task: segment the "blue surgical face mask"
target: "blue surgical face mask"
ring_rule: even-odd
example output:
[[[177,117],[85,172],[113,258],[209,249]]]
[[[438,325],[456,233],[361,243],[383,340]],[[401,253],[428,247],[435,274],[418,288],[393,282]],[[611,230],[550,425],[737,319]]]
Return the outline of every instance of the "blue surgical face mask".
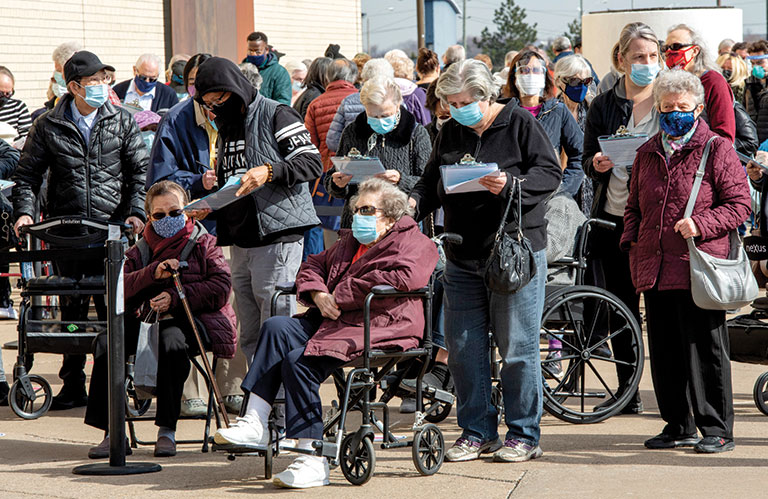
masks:
[[[687,112],[679,111],[671,111],[673,112],[660,113],[659,119],[660,127],[666,134],[672,137],[681,137],[690,131],[696,121],[696,119],[694,111]]]
[[[84,100],[90,107],[98,108],[105,104],[109,97],[109,86],[106,84],[99,84],[95,85],[91,85],[83,87],[85,90],[85,95]]]
[[[566,85],[564,92],[567,97],[572,101],[577,103],[581,103],[585,99],[588,92],[588,85],[582,84],[576,86]]]
[[[151,151],[155,135],[155,132],[148,130],[147,131],[143,131],[141,132],[142,138],[144,142],[147,147],[147,149]]]
[[[61,72],[55,71],[53,75],[55,82],[52,86],[52,90],[55,96],[59,97],[67,93],[67,87],[66,82]]]
[[[57,84],[61,86],[66,87],[66,82],[61,72],[57,71],[53,73],[53,77]]]
[[[660,71],[662,67],[657,63],[655,64],[632,64],[632,67],[630,75],[631,80],[638,86],[643,87],[650,85],[654,80]]]
[[[156,234],[164,238],[169,238],[174,236],[184,228],[186,221],[183,213],[175,217],[167,215],[161,219],[152,221],[152,227]]]
[[[134,79],[135,85],[138,90],[143,93],[147,93],[151,91],[157,85],[157,79],[153,82],[148,82],[139,76],[137,75]]]
[[[266,61],[267,55],[265,52],[265,54],[259,55],[249,55],[246,57],[246,61],[257,66],[257,67],[261,67]]]
[[[355,214],[353,217],[352,227],[353,235],[357,241],[364,245],[372,244],[378,237],[377,224],[377,217],[374,215],[365,215]]]
[[[384,135],[392,131],[396,127],[398,120],[398,113],[394,114],[394,115],[383,118],[377,118],[367,117],[367,123],[375,132],[379,134]]]
[[[302,82],[294,81],[292,83],[292,90],[297,93],[302,91]]]
[[[208,122],[215,131],[218,132],[218,128],[214,120],[212,120],[208,119]]]
[[[752,68],[752,75],[756,78],[761,79],[765,78],[765,70],[762,66],[756,65],[755,64]]]
[[[450,113],[452,118],[462,125],[470,127],[480,122],[483,117],[483,113],[477,101],[459,108],[455,108],[452,104],[450,107]]]

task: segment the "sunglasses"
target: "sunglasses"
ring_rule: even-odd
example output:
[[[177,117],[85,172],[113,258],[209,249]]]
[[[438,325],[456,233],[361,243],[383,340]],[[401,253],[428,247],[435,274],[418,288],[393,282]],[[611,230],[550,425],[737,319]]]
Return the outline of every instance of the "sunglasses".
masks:
[[[679,51],[687,48],[693,46],[693,44],[672,43],[674,44],[666,45],[662,45],[661,50],[662,52],[675,51]]]
[[[160,220],[166,217],[167,216],[173,217],[177,217],[183,213],[183,209],[175,209],[177,210],[172,210],[167,214],[163,212],[156,212],[151,215],[152,219],[156,220]]]
[[[568,85],[573,87],[581,85],[588,85],[592,84],[594,78],[590,77],[589,77],[582,79],[575,77],[571,77],[573,78],[566,79],[564,80]]]
[[[525,66],[520,67],[516,68],[516,74],[545,74],[547,68],[540,66],[533,67]]]
[[[149,83],[152,83],[157,81],[158,79],[158,77],[153,77],[145,76],[140,74],[138,75],[137,75],[139,79],[143,80]]]
[[[359,214],[368,216],[375,215],[375,214],[378,210],[379,209],[374,206],[359,206],[354,209],[353,213],[355,214]]]

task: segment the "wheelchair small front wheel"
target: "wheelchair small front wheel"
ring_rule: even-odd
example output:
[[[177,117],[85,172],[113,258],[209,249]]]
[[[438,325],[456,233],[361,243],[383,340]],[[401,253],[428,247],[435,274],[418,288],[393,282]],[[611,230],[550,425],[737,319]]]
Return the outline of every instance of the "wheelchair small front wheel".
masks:
[[[431,423],[439,423],[445,420],[449,416],[452,409],[452,404],[438,401],[433,402],[425,397],[424,400],[424,407],[429,407],[429,404],[432,403],[437,404],[437,409],[433,412],[430,413],[425,416],[425,420]]]
[[[53,397],[51,387],[47,380],[41,376],[37,375],[28,375],[27,378],[31,386],[32,394],[27,393],[22,387],[22,379],[17,379],[11,387],[8,398],[11,408],[16,415],[24,419],[32,420],[38,418],[46,413],[51,406]]]
[[[365,437],[359,440],[359,442],[353,449],[353,444],[356,434],[353,433],[343,438],[341,445],[341,459],[340,466],[345,477],[352,485],[362,485],[369,481],[373,474],[375,467],[375,455],[373,445],[370,438]]]
[[[753,396],[755,404],[759,411],[765,415],[768,415],[768,372],[767,372],[760,375],[756,381],[753,390]]]
[[[440,468],[443,463],[445,454],[445,443],[443,435],[440,429],[435,424],[427,424],[421,429],[415,432],[412,448],[412,456],[414,464],[419,473],[426,476],[435,474]]]

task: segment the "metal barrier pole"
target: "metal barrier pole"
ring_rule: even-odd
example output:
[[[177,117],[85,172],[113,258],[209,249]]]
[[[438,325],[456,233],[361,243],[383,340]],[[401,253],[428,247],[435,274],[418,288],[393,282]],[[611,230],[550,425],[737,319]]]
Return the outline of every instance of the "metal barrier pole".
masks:
[[[124,243],[120,240],[107,240],[106,245],[105,276],[106,277],[108,318],[107,328],[108,346],[109,425],[110,447],[109,463],[99,463],[80,466],[73,469],[73,473],[85,475],[124,475],[154,472],[162,470],[159,464],[144,462],[126,463],[125,446],[125,372],[124,327],[123,318],[124,306],[123,278],[122,273],[124,257]]]

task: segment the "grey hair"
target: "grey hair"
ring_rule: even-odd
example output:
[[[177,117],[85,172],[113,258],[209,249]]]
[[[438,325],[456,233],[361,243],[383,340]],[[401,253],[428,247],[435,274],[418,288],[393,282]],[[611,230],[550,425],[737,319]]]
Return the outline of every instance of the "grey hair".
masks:
[[[652,42],[659,48],[659,41],[653,30],[647,25],[641,22],[634,22],[626,25],[622,30],[617,44],[614,48],[614,54],[617,56],[613,59],[615,67],[619,72],[623,73],[623,68],[619,67],[618,62],[618,55],[621,54],[623,58],[628,53],[631,43],[637,39],[643,39]],[[661,62],[661,54],[659,49],[657,48],[659,59]]]
[[[409,79],[409,80],[413,79],[415,65],[411,59],[406,57],[392,57],[388,59],[393,69],[395,77],[400,78]]]
[[[335,81],[339,81],[343,80],[354,84],[357,79],[357,67],[355,63],[347,59],[334,59],[326,70],[326,80],[328,84]]]
[[[377,208],[382,211],[384,217],[397,221],[406,215],[413,216],[414,210],[409,206],[407,194],[395,185],[383,179],[377,178],[370,178],[359,185],[357,194],[350,199],[350,207],[356,207],[359,199],[363,194],[371,194],[378,195],[380,200]]]
[[[725,48],[730,53],[731,49],[736,42],[731,39],[727,38],[722,40],[718,46],[718,54],[720,54]]]
[[[664,97],[670,94],[691,94],[694,98],[697,106],[704,104],[704,89],[701,83],[700,78],[689,72],[679,69],[662,71],[656,79],[653,86],[653,92],[654,104],[659,108]]]
[[[408,58],[408,56],[403,50],[399,49],[393,49],[385,53],[384,58],[391,63],[392,58]]]
[[[452,64],[439,78],[436,89],[436,95],[447,108],[447,97],[467,90],[474,100],[494,102],[498,95],[499,90],[488,67],[481,61],[470,59]]]
[[[283,66],[292,77],[293,72],[298,71],[307,71],[307,66],[303,62],[295,60],[288,60]]]
[[[505,67],[508,67],[519,52],[520,51],[512,50],[508,52],[505,55],[504,61]]]
[[[61,44],[57,46],[54,50],[52,54],[52,59],[54,62],[59,64],[63,67],[75,52],[82,50],[82,46],[79,42],[75,41],[69,41]]]
[[[556,83],[572,77],[584,74],[591,76],[591,69],[585,58],[578,54],[574,54],[562,58],[555,64],[554,73],[554,78]]]
[[[553,41],[552,48],[553,51],[558,52],[566,51],[572,48],[571,42],[569,38],[565,36],[562,36],[557,38]]]
[[[160,57],[154,54],[150,53],[145,53],[140,55],[135,64],[136,69],[137,68],[146,62],[150,62],[154,64],[159,68],[163,67]]]
[[[394,70],[391,64],[385,58],[374,58],[365,63],[361,72],[361,78],[362,82],[365,82],[376,76],[384,76],[392,78],[394,77]]]
[[[673,26],[668,30],[668,34],[678,30],[687,31],[690,37],[691,43],[699,47],[699,52],[694,59],[691,71],[694,74],[698,76],[709,70],[719,71],[721,69],[715,65],[710,55],[705,41],[700,34],[690,27],[684,24],[680,24]]]
[[[238,65],[242,73],[251,84],[259,91],[263,82],[263,77],[259,73],[258,67],[250,62],[245,62]]]
[[[399,109],[402,102],[402,94],[399,86],[391,76],[376,76],[366,81],[360,92],[360,100],[363,105],[375,105],[379,106],[388,101],[395,103]]]
[[[445,64],[448,65],[462,61],[466,59],[466,52],[465,48],[461,45],[452,45],[447,48],[443,56]]]

